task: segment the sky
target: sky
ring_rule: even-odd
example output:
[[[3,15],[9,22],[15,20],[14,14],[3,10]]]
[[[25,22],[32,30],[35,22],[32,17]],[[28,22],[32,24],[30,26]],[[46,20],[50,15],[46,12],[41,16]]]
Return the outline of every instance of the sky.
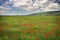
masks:
[[[60,0],[0,0],[0,15],[28,15],[33,13],[40,12],[53,11],[60,10]]]

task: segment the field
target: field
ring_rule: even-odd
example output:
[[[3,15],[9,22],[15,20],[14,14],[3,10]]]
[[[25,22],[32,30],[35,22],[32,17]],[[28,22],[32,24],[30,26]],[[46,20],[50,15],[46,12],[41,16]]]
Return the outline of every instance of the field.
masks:
[[[34,16],[30,15],[32,16],[0,16],[0,40],[60,40],[60,16],[53,16],[51,15],[47,16],[49,15],[44,16],[38,15],[32,15]]]

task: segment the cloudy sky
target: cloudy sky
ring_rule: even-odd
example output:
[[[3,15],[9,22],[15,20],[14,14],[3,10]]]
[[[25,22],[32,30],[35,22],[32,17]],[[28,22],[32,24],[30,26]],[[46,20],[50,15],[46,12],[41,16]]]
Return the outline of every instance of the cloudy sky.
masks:
[[[35,12],[39,12],[52,11],[60,10],[60,0],[0,0],[0,15],[9,15],[7,14],[12,15],[26,15],[31,14]]]

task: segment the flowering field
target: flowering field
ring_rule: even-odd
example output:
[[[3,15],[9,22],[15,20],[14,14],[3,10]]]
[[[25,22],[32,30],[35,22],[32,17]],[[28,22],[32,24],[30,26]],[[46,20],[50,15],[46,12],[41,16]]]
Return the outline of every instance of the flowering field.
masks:
[[[60,16],[50,16],[52,15],[46,16],[35,15],[33,16],[0,16],[0,40],[60,40]]]

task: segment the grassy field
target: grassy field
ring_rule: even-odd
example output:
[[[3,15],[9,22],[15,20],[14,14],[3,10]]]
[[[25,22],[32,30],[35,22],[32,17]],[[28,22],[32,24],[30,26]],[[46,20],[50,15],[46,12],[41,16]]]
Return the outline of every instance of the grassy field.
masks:
[[[60,16],[54,16],[48,15],[50,16],[46,15],[48,16],[34,15],[32,16],[0,16],[0,40],[60,40]]]

